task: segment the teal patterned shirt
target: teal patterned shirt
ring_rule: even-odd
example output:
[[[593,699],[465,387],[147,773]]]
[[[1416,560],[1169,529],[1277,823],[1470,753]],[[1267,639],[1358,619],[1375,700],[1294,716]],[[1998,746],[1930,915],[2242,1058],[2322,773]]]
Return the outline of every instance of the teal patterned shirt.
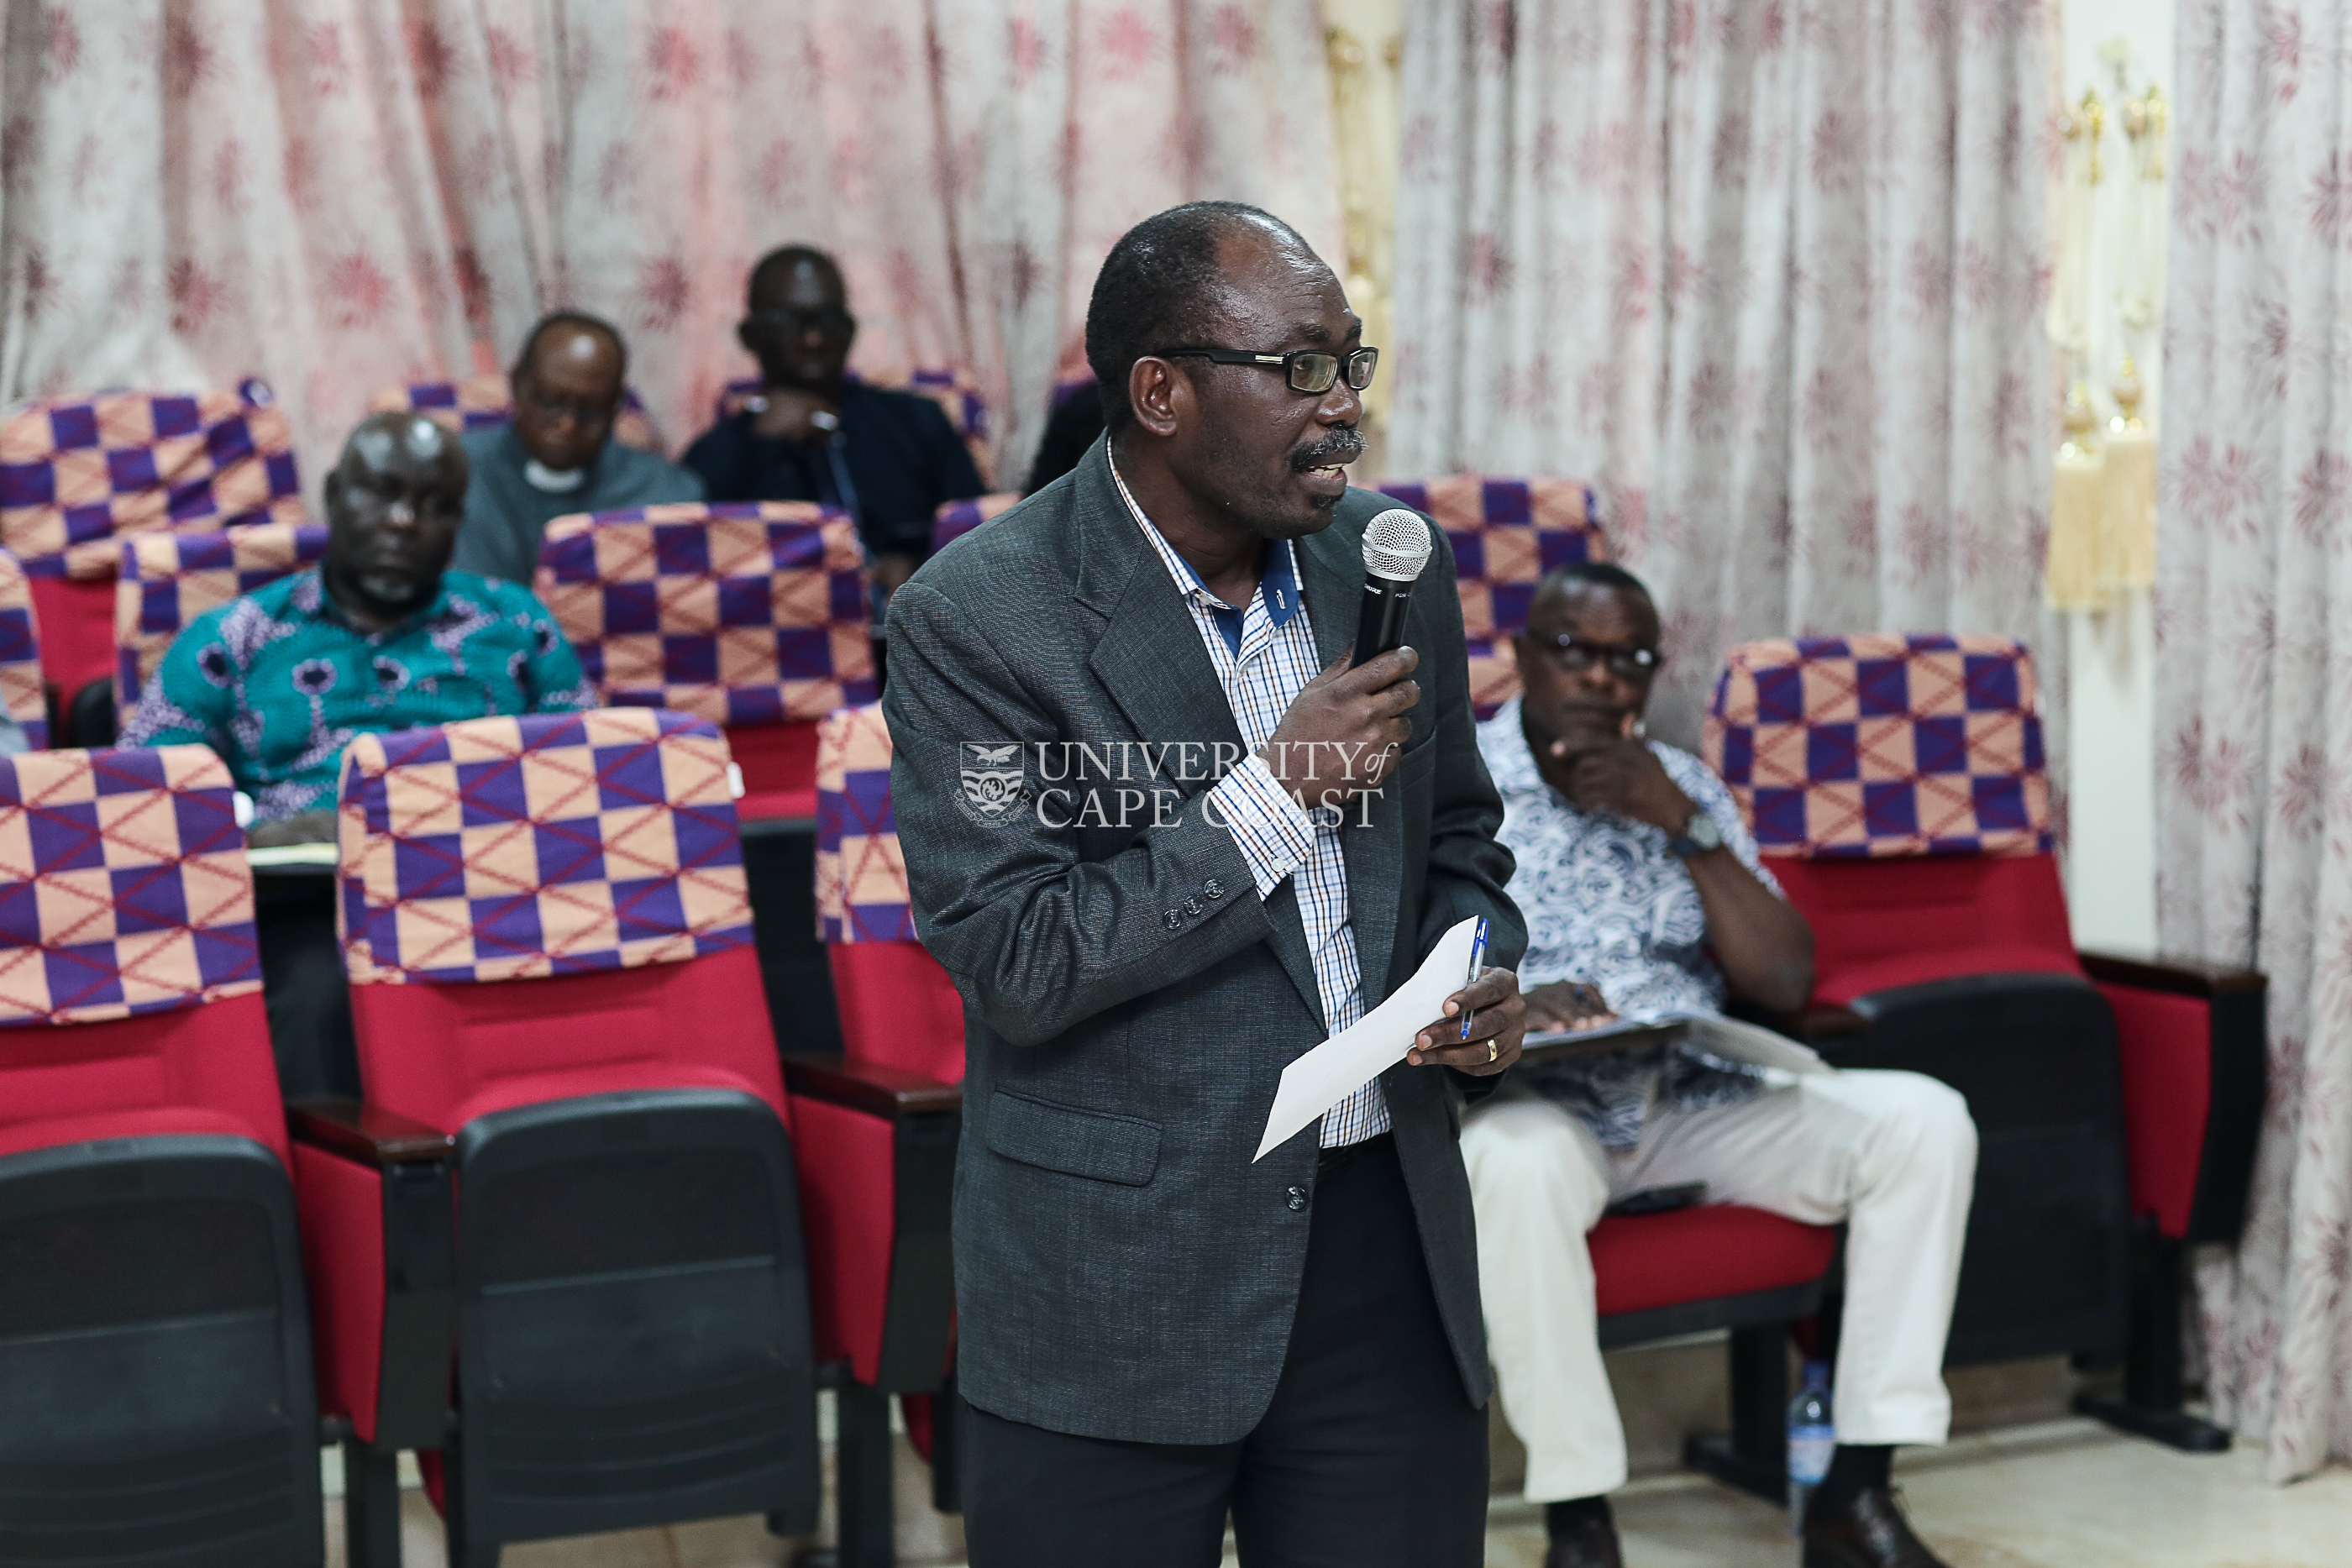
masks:
[[[397,730],[490,716],[577,710],[599,706],[570,646],[537,599],[523,587],[458,572],[446,573],[430,607],[380,633],[362,633],[341,614],[314,569],[278,580],[198,617],[174,641],[142,691],[139,707],[120,743],[127,746],[208,745],[226,759],[237,788],[254,798],[257,821],[275,820],[333,804],[342,749],[358,734]]]

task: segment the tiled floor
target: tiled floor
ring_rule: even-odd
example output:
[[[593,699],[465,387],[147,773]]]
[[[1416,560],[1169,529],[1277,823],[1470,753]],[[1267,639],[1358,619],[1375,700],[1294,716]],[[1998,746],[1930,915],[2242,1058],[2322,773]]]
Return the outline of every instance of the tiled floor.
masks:
[[[1897,1478],[1919,1530],[1956,1568],[2344,1568],[2352,1563],[2352,1469],[2339,1468],[2284,1490],[2263,1481],[2258,1450],[2244,1445],[2220,1458],[2188,1457],[2071,1419],[1962,1439],[1942,1453],[1913,1453],[1898,1462]],[[1793,1568],[1798,1557],[1775,1509],[1699,1480],[1668,1477],[1633,1482],[1616,1501],[1630,1568]],[[509,1549],[503,1568],[770,1568],[791,1562],[791,1545],[767,1537],[756,1520],[740,1520]],[[909,1565],[955,1563],[960,1538],[952,1523],[921,1510],[919,1473],[906,1455],[901,1560]],[[1540,1514],[1517,1500],[1496,1500],[1486,1556],[1490,1568],[1537,1568],[1542,1558]],[[437,1521],[420,1495],[407,1498],[406,1562],[410,1568],[445,1568]]]

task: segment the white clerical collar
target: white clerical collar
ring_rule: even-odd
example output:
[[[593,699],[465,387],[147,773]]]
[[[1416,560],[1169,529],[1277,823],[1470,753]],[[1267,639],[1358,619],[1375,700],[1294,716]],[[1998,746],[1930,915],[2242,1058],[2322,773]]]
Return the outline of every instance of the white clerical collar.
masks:
[[[587,474],[583,467],[566,471],[551,469],[535,459],[527,459],[524,468],[524,476],[528,483],[541,492],[554,494],[567,493],[578,489],[584,482]]]

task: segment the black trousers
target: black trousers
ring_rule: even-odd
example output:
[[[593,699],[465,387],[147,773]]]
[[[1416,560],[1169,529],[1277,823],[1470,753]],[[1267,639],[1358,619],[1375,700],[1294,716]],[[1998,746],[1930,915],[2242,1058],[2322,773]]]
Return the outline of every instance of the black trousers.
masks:
[[[1230,1514],[1244,1568],[1476,1568],[1482,1563],[1488,1483],[1487,1418],[1468,1401],[1441,1323],[1392,1137],[1380,1137],[1320,1176],[1292,1337],[1272,1405],[1257,1427],[1239,1441],[1205,1447],[1122,1442],[1057,1433],[973,1409],[964,1496],[971,1568],[1215,1568]]]

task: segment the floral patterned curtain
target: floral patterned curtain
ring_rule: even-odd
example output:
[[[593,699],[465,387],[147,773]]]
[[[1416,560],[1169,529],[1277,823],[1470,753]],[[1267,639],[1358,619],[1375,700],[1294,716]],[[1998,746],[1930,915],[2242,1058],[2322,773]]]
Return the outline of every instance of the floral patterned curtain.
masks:
[[[1725,646],[1750,636],[1870,630],[2038,632],[2056,365],[2042,334],[2047,209],[2055,185],[2055,5],[1873,0],[1824,7],[1761,0],[1417,0],[1407,43],[1391,470],[1402,474],[1475,470],[1577,476],[1597,485],[1609,536],[1660,595],[1669,665],[1655,712],[1663,734],[1689,740]],[[2063,692],[2059,639],[2038,638],[2045,694]]]
[[[674,447],[699,430],[723,382],[753,369],[732,340],[748,265],[770,246],[808,240],[841,256],[861,323],[856,361],[871,371],[951,364],[977,376],[994,413],[1000,450],[1025,462],[1059,366],[1072,364],[1098,259],[1125,226],[1166,204],[1204,194],[1255,201],[1286,216],[1331,256],[1344,256],[1319,12],[1314,0],[1214,5],[1177,0],[0,0],[0,398],[110,385],[183,386],[265,375],[289,409],[313,479],[375,389],[505,366],[529,321],[559,304],[606,313],[630,337],[633,380]]]
[[[2201,1266],[2212,1399],[2221,1418],[2267,1441],[2269,1474],[2285,1481],[2352,1449],[2352,4],[2345,0],[2189,0],[2178,16],[2178,132],[2170,235],[2158,597],[2158,925],[2167,946],[2256,965],[2270,975],[2271,1092],[2247,1228],[2235,1254]]]

